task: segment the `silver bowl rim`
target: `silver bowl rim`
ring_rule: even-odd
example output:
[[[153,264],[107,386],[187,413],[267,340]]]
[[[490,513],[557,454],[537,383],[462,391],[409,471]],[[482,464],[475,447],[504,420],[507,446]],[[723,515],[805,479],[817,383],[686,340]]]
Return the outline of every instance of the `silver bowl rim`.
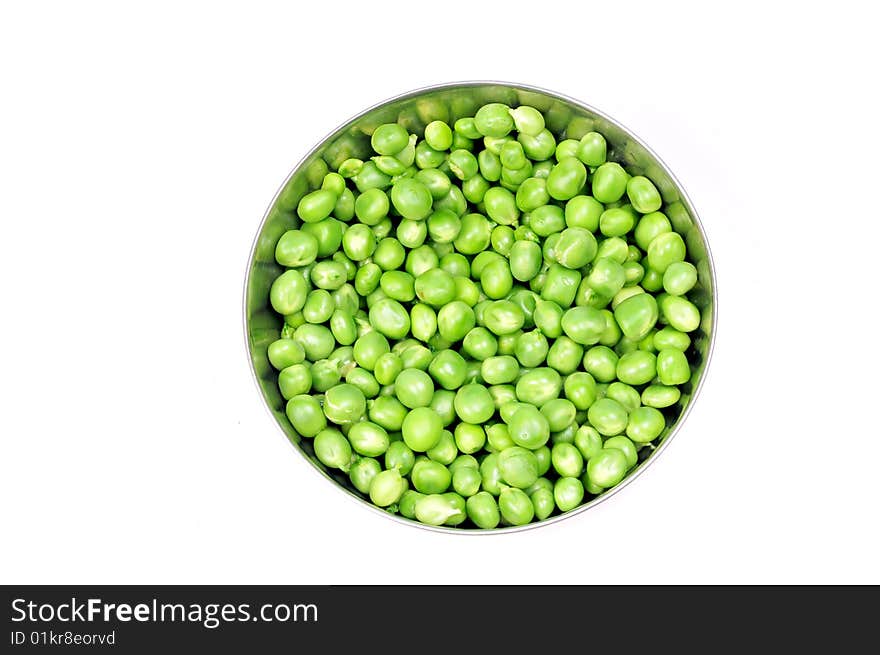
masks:
[[[311,470],[329,482],[341,493],[366,509],[398,523],[439,533],[463,535],[491,535],[515,533],[551,525],[579,515],[611,498],[628,486],[656,461],[685,423],[703,387],[711,362],[717,335],[718,296],[715,266],[705,229],[694,206],[683,185],[657,153],[630,129],[604,112],[573,97],[537,86],[512,82],[484,80],[466,80],[425,86],[402,93],[374,104],[343,122],[322,138],[301,158],[278,188],[262,218],[250,248],[244,282],[242,315],[245,352],[254,383],[264,407],[284,439],[306,462]],[[411,99],[440,90],[484,86],[496,86],[538,93],[575,105],[600,117],[624,132],[653,158],[673,183],[703,239],[712,287],[712,305],[711,329],[701,376],[686,407],[666,437],[650,456],[619,484],[579,507],[554,517],[520,526],[508,526],[491,529],[464,529],[442,526],[432,526],[388,512],[359,497],[339,484],[323,471],[290,440],[272,412],[261,389],[250,348],[247,299],[249,285],[258,243],[269,216],[281,192],[301,167],[333,137],[367,115],[392,103]]]

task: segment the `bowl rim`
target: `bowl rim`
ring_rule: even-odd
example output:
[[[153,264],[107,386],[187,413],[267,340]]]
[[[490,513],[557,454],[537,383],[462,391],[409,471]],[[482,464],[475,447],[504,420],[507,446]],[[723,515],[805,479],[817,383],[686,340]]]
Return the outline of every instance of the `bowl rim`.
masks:
[[[682,428],[701,392],[708,374],[717,337],[718,291],[715,264],[704,226],[685,188],[666,163],[643,139],[619,121],[589,104],[567,95],[538,86],[513,82],[493,80],[463,80],[424,86],[390,97],[374,104],[345,120],[319,140],[294,166],[278,188],[264,214],[250,247],[244,279],[242,320],[245,351],[252,379],[264,408],[284,439],[307,464],[309,469],[331,483],[340,492],[367,510],[398,523],[438,533],[464,535],[493,535],[517,533],[550,525],[578,516],[610,499],[627,487],[655,462]],[[416,98],[436,91],[484,86],[495,86],[537,93],[577,106],[603,119],[625,133],[650,155],[672,182],[702,238],[712,286],[711,303],[711,327],[701,376],[691,394],[690,400],[664,440],[636,469],[617,485],[574,509],[550,518],[519,526],[507,526],[490,529],[464,529],[448,526],[432,526],[391,513],[370,503],[339,484],[317,466],[288,436],[272,412],[261,387],[251,352],[248,325],[248,294],[258,243],[277,199],[288,183],[307,161],[323,147],[326,142],[372,112],[394,103]]]

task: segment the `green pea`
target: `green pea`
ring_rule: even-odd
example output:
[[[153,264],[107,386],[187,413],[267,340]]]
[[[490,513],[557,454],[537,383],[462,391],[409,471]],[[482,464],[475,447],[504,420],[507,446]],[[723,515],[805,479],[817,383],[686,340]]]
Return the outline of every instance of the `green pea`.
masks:
[[[646,406],[642,406],[634,410],[630,415],[626,433],[629,438],[634,442],[640,444],[648,443],[658,437],[666,426],[663,414],[657,408]]]
[[[287,400],[299,395],[308,393],[312,386],[312,378],[309,366],[301,363],[288,366],[280,371],[278,377],[278,384],[282,397]]]
[[[507,105],[500,103],[490,103],[482,106],[476,113],[474,117],[474,126],[478,132],[484,136],[497,137],[502,137],[507,135],[515,126],[513,117],[510,114],[510,109]]]
[[[588,419],[591,425],[601,434],[607,436],[613,436],[622,433],[626,428],[628,417],[626,410],[619,402],[610,398],[601,398],[593,403],[588,411]]]
[[[470,139],[479,139],[482,135],[476,128],[474,120],[472,117],[463,117],[455,121],[454,126],[454,131]]]
[[[499,225],[493,228],[490,239],[490,245],[495,251],[505,257],[508,257],[515,242],[515,234],[513,229],[508,226],[503,225]]]
[[[556,507],[552,489],[541,488],[534,491],[529,497],[534,507],[535,516],[540,521],[549,517]]]
[[[508,422],[508,429],[510,437],[516,445],[532,450],[542,447],[549,439],[550,431],[549,424],[545,416],[535,406],[528,404],[521,404],[516,410]]]
[[[452,275],[440,268],[432,268],[422,273],[415,279],[414,286],[415,295],[423,302],[434,307],[441,307],[452,301],[455,297],[455,282]]]
[[[463,277],[455,277],[454,280],[456,288],[455,294],[458,299],[469,307],[473,308],[480,300],[481,293],[479,287],[471,279]]]
[[[554,248],[554,254],[557,262],[569,269],[579,269],[585,266],[595,258],[598,248],[596,240],[592,233],[584,228],[576,227],[570,227],[562,231]]]
[[[482,482],[482,477],[477,469],[464,467],[458,469],[453,473],[452,482],[453,489],[460,495],[466,498],[473,496],[479,492]]]
[[[415,504],[415,516],[417,520],[428,525],[436,526],[447,525],[456,525],[467,519],[464,500],[457,494],[428,494],[417,500]]]
[[[315,436],[327,427],[327,422],[318,400],[309,395],[302,394],[293,397],[288,400],[285,408],[286,414],[296,432],[302,436],[310,438]]]
[[[331,468],[336,468],[348,473],[352,457],[352,451],[349,441],[336,429],[324,429],[315,436],[313,443],[315,455],[321,463]]]
[[[427,237],[427,225],[425,221],[414,221],[403,219],[399,224],[396,233],[398,241],[407,248],[416,248],[422,245]]]
[[[539,179],[546,180],[555,162],[548,160],[534,163],[532,169],[532,177]],[[548,195],[548,201],[549,199],[549,193]]]
[[[353,424],[349,430],[347,436],[355,452],[368,457],[376,457],[385,453],[389,446],[390,442],[387,432],[380,426],[368,421],[360,421]]]
[[[679,331],[685,333],[694,331],[699,327],[701,318],[699,310],[695,305],[685,298],[678,296],[666,295],[660,299],[658,303],[660,313],[664,319],[670,326]]]
[[[480,465],[480,470],[482,478],[482,488],[494,496],[496,496],[500,494],[501,474],[498,465],[498,454],[492,453],[484,457]]]
[[[537,300],[534,316],[535,326],[547,337],[553,339],[558,338],[562,333],[561,320],[564,312],[560,306],[553,301],[543,300]]]
[[[466,510],[468,518],[478,527],[484,529],[493,529],[499,525],[501,517],[498,506],[493,495],[486,491],[480,491],[466,499]]]
[[[359,192],[363,193],[371,189],[384,189],[391,185],[391,176],[383,173],[373,161],[366,161],[354,178],[355,184]]]
[[[435,391],[429,406],[432,409],[440,416],[442,425],[446,428],[453,423],[456,417],[454,409],[454,392],[441,389]]]
[[[495,182],[500,179],[502,166],[499,156],[494,154],[488,150],[482,150],[477,157],[479,170],[482,177],[490,182]]]
[[[555,340],[553,344],[549,349],[546,359],[546,363],[550,368],[555,370],[564,375],[572,373],[579,367],[584,353],[583,347],[571,339],[565,336],[561,336]]]
[[[362,168],[364,163],[362,160],[355,158],[350,158],[343,161],[338,168],[338,172],[342,177],[347,179],[355,177]]]
[[[428,234],[434,242],[444,244],[453,242],[459,235],[461,228],[461,222],[458,216],[451,210],[447,209],[444,209],[433,212],[427,221]]]
[[[670,221],[663,212],[653,212],[642,216],[635,228],[634,235],[636,243],[642,251],[647,251],[650,244],[660,234],[672,232],[672,227]]]
[[[582,277],[578,271],[568,269],[559,264],[552,264],[548,270],[546,281],[541,292],[542,299],[552,301],[562,308],[566,308],[570,307],[574,300],[579,285]]]
[[[556,143],[555,138],[552,132],[546,128],[534,135],[520,133],[517,138],[528,158],[534,161],[541,161],[549,159],[554,155],[556,148]]]
[[[383,354],[377,358],[374,365],[373,374],[380,385],[388,385],[393,384],[398,374],[403,370],[403,366],[401,358],[396,354],[388,352]]]
[[[551,432],[558,432],[565,429],[574,423],[577,410],[572,402],[566,399],[560,398],[550,400],[543,405],[540,410],[547,420]]]
[[[548,203],[550,199],[549,193],[547,191],[546,180],[538,177],[530,177],[522,182],[516,192],[515,201],[516,207],[523,212],[530,212]]]
[[[493,356],[497,353],[498,345],[496,338],[485,327],[475,327],[468,332],[464,338],[462,344],[462,350],[468,355],[474,359],[480,361]]]
[[[613,297],[616,293],[622,289],[625,282],[625,273],[621,264],[614,260],[606,257],[597,258],[587,278],[587,284],[597,293],[608,298]]]
[[[577,157],[587,166],[594,168],[598,167],[606,162],[607,154],[607,144],[605,138],[600,134],[596,132],[587,132],[580,140],[577,152]]]
[[[616,370],[618,379],[626,384],[635,385],[641,385],[649,382],[656,376],[656,358],[652,353],[643,351],[636,351],[622,355],[618,361]]]
[[[506,424],[502,423],[498,423],[490,426],[485,430],[486,438],[490,450],[499,452],[516,445],[509,435],[509,430]]]
[[[337,342],[343,345],[350,345],[354,343],[357,337],[357,328],[354,319],[348,312],[341,310],[335,310],[330,317],[330,328],[333,336]]]
[[[330,293],[323,289],[317,289],[310,292],[307,297],[306,302],[302,310],[303,316],[308,323],[324,323],[330,318],[335,308],[335,304]]]
[[[473,309],[464,302],[460,300],[455,300],[443,306],[438,313],[438,330],[441,336],[451,342],[455,342],[461,340],[475,325],[475,315]]]
[[[352,483],[359,492],[368,494],[373,478],[381,472],[381,467],[378,461],[372,458],[367,457],[363,457],[354,462],[351,466],[349,472],[349,477]]]
[[[425,220],[431,213],[432,209],[433,197],[427,187],[416,179],[408,178],[397,179],[392,187],[391,192],[391,203],[400,215],[404,218],[415,221]]]
[[[647,178],[643,176],[633,176],[628,181],[626,187],[626,191],[630,201],[635,209],[642,214],[647,214],[659,210],[662,204],[662,200],[659,192],[652,182]]]
[[[305,223],[313,223],[327,218],[332,212],[337,200],[338,194],[326,189],[319,189],[304,196],[299,202],[297,208],[297,214]]]
[[[442,421],[438,413],[429,407],[423,406],[411,410],[404,419],[401,429],[404,442],[415,452],[425,452],[436,446],[442,437],[443,429]]]
[[[364,369],[358,367],[354,367],[345,374],[345,382],[359,389],[366,398],[374,398],[380,393],[380,386],[378,382],[372,374]]]
[[[663,275],[663,287],[666,292],[672,295],[681,296],[687,293],[696,285],[697,279],[697,271],[695,266],[688,262],[673,262],[666,270]]]
[[[490,243],[492,227],[488,220],[483,215],[476,213],[468,213],[461,220],[461,228],[459,233],[453,243],[458,252],[468,255],[474,255],[486,249]]]
[[[415,298],[414,283],[413,276],[406,272],[394,270],[383,273],[380,279],[380,286],[383,291],[389,298],[402,302],[407,302],[411,301]]]
[[[452,475],[444,465],[429,459],[423,459],[415,462],[411,475],[412,484],[419,492],[427,494],[437,494],[442,493],[448,489],[452,481]]]
[[[480,279],[482,288],[485,294],[492,299],[499,299],[508,295],[513,287],[513,278],[507,261],[499,257],[499,261],[495,261],[484,268]]]
[[[454,442],[457,449],[463,453],[468,454],[477,452],[482,449],[486,442],[486,433],[481,426],[467,423],[460,423],[455,427],[454,436]]]
[[[599,226],[601,233],[609,237],[619,237],[624,235],[634,228],[636,216],[631,207],[628,205],[620,207],[614,207],[607,209],[601,214]]]
[[[440,351],[434,355],[428,369],[429,373],[438,383],[443,388],[449,390],[454,390],[460,387],[463,383],[465,378],[466,366],[465,360],[457,352],[447,349]]]
[[[541,237],[546,237],[550,235],[561,231],[566,227],[563,209],[556,205],[544,205],[532,211],[529,215],[529,227],[533,230],[535,234]]]
[[[415,519],[415,504],[419,499],[424,497],[425,495],[411,489],[404,492],[398,502],[398,507],[400,515],[410,519]]]
[[[270,302],[274,310],[280,314],[285,315],[293,314],[301,310],[305,303],[309,289],[309,285],[300,272],[295,270],[289,270],[277,277],[270,288]]]
[[[408,481],[402,477],[399,471],[393,469],[382,471],[374,476],[371,481],[369,491],[370,500],[376,505],[380,507],[387,507],[397,502],[408,488]]]
[[[591,426],[587,425],[579,426],[579,428],[575,434],[574,441],[575,446],[581,454],[584,460],[588,461],[599,453],[603,447],[603,441],[601,436],[597,430]]]
[[[584,487],[580,480],[576,477],[562,477],[555,483],[553,494],[555,502],[561,512],[567,512],[579,506],[583,500],[584,494]]]
[[[417,143],[414,154],[414,160],[417,167],[421,169],[425,169],[436,168],[442,165],[445,160],[445,152],[433,149],[427,142],[424,141]]]
[[[544,118],[540,111],[530,106],[523,105],[514,109],[510,109],[509,112],[514,122],[516,130],[520,133],[535,136],[544,130],[545,124]]]
[[[422,370],[415,368],[405,368],[398,376],[395,382],[395,393],[399,400],[407,407],[411,409],[427,407],[430,403],[434,389],[434,385],[430,376]]]
[[[493,187],[486,191],[483,201],[485,205],[488,216],[497,223],[505,225],[509,225],[515,222],[519,217],[519,212],[514,195],[507,189],[500,187]]]
[[[638,453],[636,447],[628,437],[620,435],[607,439],[604,444],[604,449],[616,449],[623,453],[625,457],[627,467],[632,469],[638,462]]]
[[[489,420],[495,411],[493,400],[487,389],[482,384],[472,383],[460,387],[456,393],[454,404],[457,415],[463,422],[479,425]]]
[[[425,452],[430,460],[437,462],[445,466],[451,464],[458,454],[458,451],[452,433],[447,430],[443,430],[440,438],[437,444]]]
[[[532,521],[534,517],[534,508],[528,496],[520,489],[513,487],[506,487],[501,492],[499,496],[498,503],[502,518],[511,525],[525,525]]]
[[[606,326],[605,316],[598,310],[591,307],[573,307],[565,312],[562,317],[561,324],[563,331],[575,342],[584,345],[591,345],[597,343]]]
[[[484,317],[485,327],[495,335],[505,335],[513,333],[517,331],[523,326],[525,318],[523,311],[515,304],[508,300],[496,300],[486,308]]]
[[[522,375],[516,384],[516,391],[517,397],[521,402],[530,403],[538,408],[548,401],[558,397],[562,387],[562,379],[558,372],[551,368],[536,368]]]
[[[326,391],[323,410],[327,419],[337,424],[351,423],[361,418],[366,410],[366,400],[363,393],[358,387],[347,383],[338,385]],[[372,453],[360,453],[370,455]]]
[[[623,479],[629,467],[625,455],[621,450],[615,448],[601,449],[601,451],[588,460],[587,467],[587,475],[590,481],[598,487],[605,489],[615,486]]]
[[[542,264],[542,257],[541,248],[538,244],[531,241],[519,240],[514,242],[511,248],[509,261],[509,265],[512,276],[518,281],[525,282],[533,279],[540,269]]]
[[[280,237],[275,250],[275,256],[277,263],[290,268],[305,266],[313,262],[317,256],[318,248],[317,239],[312,235],[299,230],[289,230]]]
[[[425,141],[434,149],[440,151],[448,150],[452,144],[452,129],[444,121],[434,120],[425,127],[424,134]]]
[[[375,331],[371,331],[358,338],[355,342],[353,348],[353,355],[355,360],[359,366],[367,370],[373,370],[379,357],[390,351],[390,346],[385,336],[379,332]]]
[[[512,382],[516,379],[519,371],[519,365],[516,359],[511,356],[497,356],[487,358],[482,361],[481,370],[481,376],[486,383],[493,385],[497,385]]]
[[[572,138],[567,138],[557,144],[555,155],[557,162],[562,161],[563,159],[576,157],[579,146],[578,141]]]
[[[666,349],[658,352],[656,359],[657,376],[661,384],[668,386],[683,384],[689,380],[691,375],[689,364],[686,357],[682,351],[674,349]]]
[[[279,370],[286,368],[293,365],[302,363],[305,359],[305,352],[300,344],[293,339],[287,338],[282,338],[271,343],[268,348],[268,358],[273,367]]]
[[[505,483],[517,488],[524,489],[534,484],[538,477],[538,466],[536,457],[530,450],[517,446],[512,446],[501,451],[498,455],[498,466],[501,474],[501,478]]]
[[[626,337],[635,341],[643,339],[657,323],[659,313],[658,305],[654,297],[646,293],[639,293],[628,298],[619,304],[614,310],[614,317],[621,330]]]
[[[682,238],[678,233],[672,232],[665,232],[658,235],[652,240],[647,249],[647,260],[649,267],[662,275],[671,264],[684,261],[686,251],[686,247]]]
[[[465,198],[470,202],[474,204],[478,204],[484,201],[485,196],[491,187],[490,183],[481,176],[477,174],[462,183],[462,192]]]
[[[391,443],[385,453],[384,461],[386,470],[396,470],[400,475],[405,476],[409,474],[413,467],[415,462],[415,456],[412,450],[402,441],[396,441]]]
[[[536,330],[524,334],[516,341],[515,348],[515,354],[517,359],[522,366],[529,368],[535,368],[545,361],[549,350],[548,340],[540,331]]]
[[[679,400],[681,396],[681,392],[678,388],[673,386],[653,385],[647,387],[642,391],[641,398],[642,404],[646,406],[660,409],[675,405]]]
[[[382,155],[395,155],[406,147],[409,140],[409,136],[406,130],[401,126],[395,123],[389,123],[378,126],[374,131],[371,137],[371,145],[374,151]]]
[[[623,168],[618,164],[614,162],[606,162],[597,167],[592,178],[592,194],[595,199],[603,203],[609,203],[618,201],[626,191],[626,187],[629,176]]]
[[[498,348],[497,355],[514,355],[517,342],[522,335],[522,330],[517,330],[517,331],[503,335],[498,336]]]
[[[566,377],[563,387],[565,397],[575,405],[576,410],[581,411],[587,410],[595,401],[597,397],[596,385],[595,380],[591,374],[583,371],[579,371],[571,374]]]
[[[565,223],[570,228],[580,228],[588,231],[592,233],[598,230],[600,217],[604,210],[604,206],[593,197],[579,195],[572,198],[566,203],[564,213]]]
[[[408,334],[411,324],[409,315],[404,307],[398,302],[391,298],[384,298],[373,304],[369,311],[369,320],[376,330],[388,337],[394,339],[401,339]]]
[[[553,168],[547,179],[547,191],[551,197],[557,200],[568,200],[576,196],[584,187],[587,177],[587,172],[582,162],[572,156],[562,158]]]
[[[605,397],[616,401],[621,404],[626,412],[630,412],[640,406],[640,397],[639,393],[636,389],[629,385],[619,381],[615,381],[607,386]]]
[[[310,369],[312,380],[312,389],[320,393],[323,393],[340,382],[341,374],[338,364],[327,359],[320,359],[314,363]]]
[[[297,328],[294,333],[294,338],[303,347],[306,357],[309,361],[315,361],[326,358],[332,351],[335,345],[335,340],[330,330],[324,326],[305,323]]]
[[[382,427],[388,431],[396,431],[401,430],[404,420],[408,413],[406,408],[395,396],[382,395],[368,403],[369,407],[368,414],[370,421]]]
[[[455,149],[449,155],[447,160],[450,171],[460,180],[466,181],[478,175],[479,171],[479,165],[476,157],[470,151],[463,149]]]

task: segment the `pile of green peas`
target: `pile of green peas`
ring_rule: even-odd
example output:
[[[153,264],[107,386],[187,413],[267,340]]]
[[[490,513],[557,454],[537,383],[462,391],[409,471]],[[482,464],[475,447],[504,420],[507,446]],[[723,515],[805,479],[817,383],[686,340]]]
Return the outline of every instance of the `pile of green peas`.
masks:
[[[559,140],[546,126],[543,113],[532,107],[489,103],[451,125],[439,119],[428,123],[421,138],[396,122],[377,126],[371,133],[372,158],[343,160],[334,171],[325,165],[295,209],[302,224],[279,237],[274,257],[286,269],[270,287],[270,303],[285,321],[280,337],[267,348],[293,429],[310,442],[318,461],[347,475],[353,487],[376,506],[426,524],[491,529],[501,525],[523,525],[571,510],[616,485],[653,450],[679,415],[677,404],[691,377],[690,334],[700,326],[700,311],[687,297],[697,284],[697,270],[687,259],[686,244],[663,212],[662,198],[652,181],[609,160],[606,139],[596,132]]]

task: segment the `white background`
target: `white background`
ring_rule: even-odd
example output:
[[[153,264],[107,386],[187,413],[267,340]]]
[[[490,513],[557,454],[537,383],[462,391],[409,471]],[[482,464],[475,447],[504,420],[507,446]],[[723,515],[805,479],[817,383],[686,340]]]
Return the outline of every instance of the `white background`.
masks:
[[[0,15],[0,275],[3,293],[0,350],[0,583],[533,583],[880,582],[877,466],[880,447],[877,286],[880,190],[875,20],[855,3],[733,3],[537,3],[440,2],[170,3],[4,3]],[[334,490],[287,444],[263,406],[247,367],[241,324],[241,293],[249,247],[265,208],[293,164],[322,136],[368,105],[421,85],[465,79],[517,80],[575,96],[613,115],[647,141],[682,179],[704,221],[719,273],[720,329],[710,375],[689,421],[656,465],[614,499],[572,520],[515,535],[488,537],[442,535],[383,520]]]

